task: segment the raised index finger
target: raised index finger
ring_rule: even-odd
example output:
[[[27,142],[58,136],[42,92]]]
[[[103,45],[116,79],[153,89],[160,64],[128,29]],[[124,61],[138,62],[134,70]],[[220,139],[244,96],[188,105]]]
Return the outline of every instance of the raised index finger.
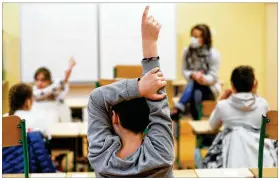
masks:
[[[149,6],[146,6],[146,7],[142,16],[142,22],[147,19],[149,10]]]

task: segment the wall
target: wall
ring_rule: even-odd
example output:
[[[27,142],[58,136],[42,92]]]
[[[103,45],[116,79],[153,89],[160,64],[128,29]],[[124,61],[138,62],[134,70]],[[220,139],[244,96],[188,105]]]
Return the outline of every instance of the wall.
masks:
[[[278,107],[277,105],[277,101],[278,85],[277,87],[278,79],[278,68],[277,63],[278,57],[277,55],[278,51],[277,40],[278,40],[277,31],[278,24],[277,23],[277,14],[278,10],[277,3],[267,3],[265,7],[266,9],[266,100],[268,101],[270,110],[271,109],[276,109],[276,111]]]
[[[9,87],[10,87],[14,84],[20,81],[20,48],[19,25],[19,5],[16,3],[3,3],[3,19],[2,40],[3,52],[2,56],[3,60],[4,78],[5,81],[2,84],[2,114],[4,114],[8,112],[8,93]]]
[[[13,84],[14,84],[20,81],[20,30],[19,15],[20,13],[19,4],[15,3],[3,3],[3,25],[2,29],[3,39],[3,59],[5,74],[4,73],[5,78],[9,83],[10,88]]]
[[[233,69],[235,67],[242,64],[251,65],[255,68],[256,76],[259,81],[259,95],[265,95],[266,65],[265,60],[265,50],[266,52],[265,43],[265,3],[186,3],[177,4],[177,75],[178,79],[182,79],[181,68],[181,58],[183,49],[188,45],[190,37],[190,31],[191,27],[198,23],[205,23],[209,25],[216,34],[213,38],[213,45],[221,54],[221,64],[219,72],[219,76],[220,80],[224,81],[224,88],[228,88],[230,85],[230,76]]]

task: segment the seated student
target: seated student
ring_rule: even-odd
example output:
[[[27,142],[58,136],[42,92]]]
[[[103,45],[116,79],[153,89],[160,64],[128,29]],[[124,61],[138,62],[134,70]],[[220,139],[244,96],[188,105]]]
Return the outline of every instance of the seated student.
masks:
[[[26,84],[22,83],[18,83],[10,88],[9,93],[9,113],[4,115],[4,116],[13,115],[19,116],[21,119],[25,119],[26,121],[26,128],[28,132],[38,130],[45,134],[48,134],[47,125],[47,120],[38,113],[31,111],[32,106],[33,102],[33,94],[32,87]]]
[[[64,100],[69,90],[69,86],[68,81],[70,77],[72,70],[76,63],[72,57],[69,62],[69,68],[65,71],[65,75],[64,79],[57,79],[53,81],[52,80],[51,74],[50,72],[47,68],[43,67],[39,68],[35,73],[34,77],[35,81],[35,85],[33,87],[33,93],[35,98],[34,109],[35,111],[39,111],[43,114],[46,114],[46,116],[51,116],[51,119],[59,119],[62,121],[70,121],[71,119],[71,113],[69,107],[65,106]],[[47,102],[45,103],[38,103],[40,102]],[[58,103],[53,103],[56,102]]]
[[[142,62],[144,76],[140,79],[132,79],[122,80],[109,85],[97,88],[91,93],[88,105],[88,112],[89,116],[88,123],[88,134],[89,150],[88,159],[95,172],[97,177],[173,177],[174,147],[172,132],[172,124],[167,100],[165,90],[157,91],[167,85],[162,73],[159,70],[159,60],[156,43],[158,38],[159,31],[161,26],[151,17],[147,18],[149,7],[146,7],[142,20],[142,43],[144,59]],[[148,133],[144,137],[144,130],[148,125]]]
[[[32,88],[26,84],[20,83],[11,87],[9,94],[9,113],[3,116],[14,115],[18,116],[22,119],[26,119],[26,129],[28,130],[27,137],[29,155],[30,171],[32,173],[40,173],[55,172],[56,170],[52,162],[42,134],[43,133],[47,133],[47,129],[43,119],[44,118],[40,118],[39,114],[30,111],[32,106],[33,98]],[[13,146],[11,147],[7,147],[2,149],[2,160],[3,158],[2,171],[4,173],[23,173],[24,169],[23,156],[22,146]]]
[[[216,130],[223,124],[225,129],[218,135],[209,149],[203,163],[205,168],[257,168],[258,163],[258,159],[259,137],[262,119],[262,115],[265,115],[268,110],[268,104],[264,98],[260,97],[256,94],[257,86],[257,81],[256,81],[253,68],[249,66],[239,66],[234,69],[231,76],[232,90],[227,90],[220,96],[220,100],[217,104],[215,109],[209,118],[209,122],[212,128]],[[267,139],[265,141],[264,158],[263,167],[273,167],[277,166],[277,156],[276,151],[271,140]]]

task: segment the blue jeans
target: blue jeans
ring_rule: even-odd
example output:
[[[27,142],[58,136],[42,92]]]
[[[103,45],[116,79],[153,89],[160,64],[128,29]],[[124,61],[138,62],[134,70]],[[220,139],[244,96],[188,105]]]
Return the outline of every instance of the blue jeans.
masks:
[[[176,107],[182,111],[184,111],[185,107],[185,106],[190,100],[192,96],[194,87],[194,81],[192,80],[190,80],[185,88],[179,101],[176,105]]]

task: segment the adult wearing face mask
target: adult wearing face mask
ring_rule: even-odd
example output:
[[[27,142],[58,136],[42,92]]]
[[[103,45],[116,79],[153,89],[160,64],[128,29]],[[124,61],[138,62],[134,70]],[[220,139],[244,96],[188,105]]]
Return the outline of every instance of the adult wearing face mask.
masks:
[[[182,70],[184,78],[188,81],[187,85],[179,101],[171,111],[171,117],[175,122],[182,116],[185,110],[185,106],[190,102],[190,112],[194,120],[197,120],[200,109],[202,101],[207,100],[215,100],[221,90],[221,86],[218,81],[217,72],[219,68],[220,60],[220,53],[216,49],[212,47],[212,41],[211,34],[210,30],[208,26],[204,24],[198,24],[191,29],[191,44],[184,50],[182,62]]]

